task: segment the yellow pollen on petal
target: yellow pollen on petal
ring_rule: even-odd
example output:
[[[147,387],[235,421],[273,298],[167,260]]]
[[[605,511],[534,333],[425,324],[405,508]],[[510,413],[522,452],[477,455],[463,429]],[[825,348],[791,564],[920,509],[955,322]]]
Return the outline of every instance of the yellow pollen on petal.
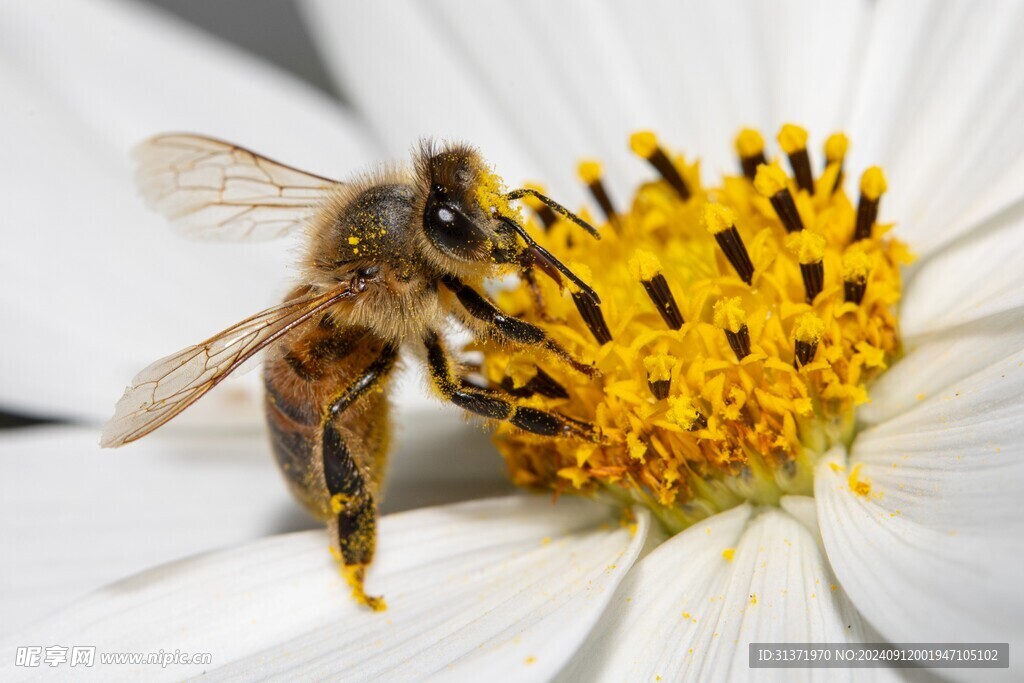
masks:
[[[650,131],[645,130],[633,133],[630,137],[629,142],[631,150],[640,157],[647,159],[655,152],[658,147],[658,141],[656,135]]]
[[[728,208],[720,204],[710,203],[704,205],[701,216],[701,221],[706,230],[712,234],[717,234],[735,226],[736,214]]]
[[[861,178],[860,187],[861,193],[867,198],[871,200],[878,200],[883,193],[887,190],[887,182],[882,170],[878,166],[874,166],[867,169],[863,174]]]
[[[826,239],[822,236],[805,229],[787,236],[786,247],[796,255],[800,264],[807,264],[818,263],[823,259],[826,246]]]
[[[733,297],[725,299],[721,299],[714,304],[713,315],[714,325],[719,328],[733,332],[738,332],[746,323],[746,312],[744,311],[740,297]]]
[[[806,149],[806,145],[808,137],[808,132],[802,127],[792,124],[786,124],[782,126],[777,138],[780,146],[786,154],[792,154],[800,150]]]
[[[728,562],[732,562],[735,557],[736,549],[731,547],[723,550],[721,555],[724,560]]]
[[[812,313],[805,313],[798,318],[794,327],[793,332],[794,340],[810,344],[816,344],[825,332],[825,323],[819,317]]]
[[[578,165],[577,170],[579,177],[584,184],[589,185],[596,181],[600,180],[602,176],[602,166],[599,161],[587,159],[581,161]]]
[[[763,152],[764,148],[764,140],[761,134],[757,130],[749,128],[744,128],[738,134],[734,142],[736,151],[741,158],[748,158],[753,157]]]
[[[786,495],[814,495],[816,463],[835,446],[847,447],[857,431],[857,407],[870,400],[870,387],[902,354],[897,308],[902,295],[901,266],[909,261],[909,249],[874,221],[868,234],[856,227],[867,195],[857,197],[860,169],[848,168],[845,136],[828,138],[832,166],[824,171],[796,162],[803,180],[791,179],[778,164],[760,166],[760,183],[751,183],[751,159],[762,158],[764,141],[753,131],[741,131],[734,141],[742,160],[735,174],[710,182],[677,150],[661,147],[654,134],[645,131],[631,139],[631,147],[653,164],[672,160],[686,190],[665,175],[640,184],[629,197],[625,188],[607,187],[618,198],[617,224],[599,224],[600,240],[591,239],[569,220],[551,221],[550,212],[530,211],[522,222],[532,239],[599,295],[600,303],[592,302],[570,278],[522,277],[493,293],[498,308],[541,329],[552,346],[512,349],[498,338],[476,340],[471,349],[483,353],[481,374],[494,389],[508,388],[516,405],[561,416],[586,427],[577,435],[544,436],[503,421],[496,426],[494,439],[514,483],[532,490],[600,497],[649,508],[666,532],[674,533],[735,505],[775,506]],[[838,465],[845,486],[872,493],[869,482]],[[590,167],[579,174],[584,182],[609,170]],[[776,195],[784,189],[791,195],[784,206]],[[815,191],[806,191],[809,171]],[[594,367],[590,377],[578,368]]]
[[[829,136],[826,141],[824,147],[825,158],[827,163],[835,163],[843,160],[849,148],[849,141],[846,135],[841,133],[835,133]]]
[[[764,197],[771,197],[788,188],[788,177],[783,169],[779,166],[777,162],[773,162],[769,164],[762,164],[758,166],[754,182],[755,189]]]
[[[847,480],[848,485],[851,491],[862,497],[868,497],[871,493],[871,486],[870,482],[860,476],[862,464],[858,462],[851,470]]]

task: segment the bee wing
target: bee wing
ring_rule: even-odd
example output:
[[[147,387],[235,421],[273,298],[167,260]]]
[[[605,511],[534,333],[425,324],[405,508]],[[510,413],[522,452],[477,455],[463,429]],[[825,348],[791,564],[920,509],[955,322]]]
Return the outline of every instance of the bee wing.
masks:
[[[299,325],[342,299],[354,296],[354,291],[347,283],[319,295],[302,296],[261,312],[217,334],[203,342],[156,361],[137,375],[116,405],[114,415],[103,428],[100,445],[104,447],[117,447],[142,437],[169,421],[219,383],[228,375],[270,344]]]
[[[169,218],[182,233],[190,237],[215,240],[265,240],[284,236],[307,222],[332,188],[341,185],[337,181],[301,171],[269,159],[237,145],[207,137],[189,134],[164,134],[146,140],[136,148],[137,181],[144,198],[153,209]]]

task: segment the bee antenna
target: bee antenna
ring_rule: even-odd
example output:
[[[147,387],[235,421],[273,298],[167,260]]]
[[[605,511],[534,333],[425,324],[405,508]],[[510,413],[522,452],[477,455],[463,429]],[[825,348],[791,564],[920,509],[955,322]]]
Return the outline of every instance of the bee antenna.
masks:
[[[524,239],[528,246],[530,255],[546,273],[551,274],[549,268],[552,267],[570,280],[580,291],[584,295],[596,304],[600,304],[600,298],[594,290],[554,256],[535,241],[523,227],[514,220],[505,216],[497,215],[496,217],[503,223],[511,228]]]
[[[506,193],[503,197],[509,201],[513,201],[526,196],[532,197],[540,201],[557,213],[581,227],[596,239],[601,239],[600,233],[591,225],[562,205],[543,194],[531,188],[520,188]]]

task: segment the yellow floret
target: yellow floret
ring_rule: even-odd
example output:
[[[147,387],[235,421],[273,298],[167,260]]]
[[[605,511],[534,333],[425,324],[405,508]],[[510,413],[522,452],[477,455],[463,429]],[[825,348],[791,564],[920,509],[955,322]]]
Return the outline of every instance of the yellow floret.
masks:
[[[641,249],[637,249],[629,261],[629,267],[632,274],[636,279],[644,282],[648,282],[662,272],[662,265],[658,257],[651,252]]]
[[[817,344],[825,330],[825,324],[819,317],[812,313],[805,313],[796,320],[793,331],[794,340],[810,344]]]
[[[672,371],[677,359],[669,354],[662,353],[658,353],[644,357],[643,362],[648,374],[648,379],[653,382],[670,380]]]
[[[738,134],[735,140],[735,147],[737,152],[741,158],[748,158],[753,157],[763,152],[764,148],[764,141],[762,135],[756,130],[748,128],[744,128]]]
[[[694,406],[690,398],[683,396],[681,397],[672,397],[668,399],[669,408],[666,414],[667,419],[672,423],[686,430],[691,429],[697,421],[699,413]]]
[[[872,166],[865,170],[861,178],[860,189],[863,196],[870,200],[878,200],[881,195],[887,190],[887,182],[882,169],[876,166]]]
[[[658,143],[656,135],[652,131],[645,130],[633,133],[630,137],[630,146],[633,152],[644,158],[648,158],[655,152],[658,147]]]
[[[804,128],[796,125],[787,123],[783,125],[778,135],[778,141],[781,147],[786,154],[792,154],[798,151],[806,149],[808,134]]]
[[[769,164],[762,164],[758,166],[755,177],[754,182],[755,189],[763,196],[769,198],[788,188],[788,177],[781,167],[775,162]]]
[[[589,185],[601,179],[602,173],[602,165],[597,160],[586,159],[579,162],[577,169],[579,177],[584,184]]]
[[[739,297],[723,298],[715,302],[713,310],[713,317],[715,326],[733,332],[738,332],[746,323],[746,315]]]
[[[872,259],[866,252],[861,249],[853,247],[849,249],[844,255],[842,259],[842,277],[844,281],[849,282],[857,281],[862,282],[866,281],[871,270],[872,264]]]
[[[827,139],[824,146],[825,157],[828,164],[843,160],[848,150],[849,142],[847,136],[840,132],[830,135]]]
[[[712,234],[716,234],[729,229],[735,225],[736,220],[736,216],[734,212],[728,208],[720,204],[709,203],[704,205],[701,215],[701,221],[706,230]]]
[[[824,237],[806,229],[789,235],[786,240],[786,246],[798,259],[799,263],[806,265],[821,262],[825,253],[826,241]]]

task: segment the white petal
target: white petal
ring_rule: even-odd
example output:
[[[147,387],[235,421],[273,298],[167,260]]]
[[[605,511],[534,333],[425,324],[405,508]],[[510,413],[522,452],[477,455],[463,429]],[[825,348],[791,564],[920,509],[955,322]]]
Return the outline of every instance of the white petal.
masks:
[[[334,569],[323,535],[315,531],[285,536],[164,567],[116,584],[17,636],[18,642],[95,642],[99,651],[150,650],[161,646],[214,654],[213,667],[97,667],[84,673],[100,680],[175,679],[204,672],[220,679],[410,679],[432,674],[454,677],[481,671],[500,672],[503,680],[535,679],[553,675],[583,639],[644,543],[649,515],[640,512],[635,536],[619,526],[609,508],[566,497],[553,506],[549,498],[518,496],[387,516],[380,522],[378,555],[368,581],[370,589],[385,593],[390,607],[386,613],[373,613],[356,605]]]
[[[926,398],[938,394],[954,383],[1002,360],[1024,348],[1024,316],[1019,308],[909,341],[916,346],[884,373],[870,389],[870,402],[858,409],[858,419],[868,424],[879,424],[917,405]]]
[[[863,79],[854,99],[855,109],[851,117],[851,169],[882,163],[890,178],[890,191],[883,200],[882,219],[899,221],[901,234],[920,254],[930,253],[1021,197],[1024,184],[1024,129],[1016,123],[1024,100],[1024,55],[1018,47],[1024,36],[1024,6],[1012,0],[989,3],[982,9],[967,3],[908,3],[896,1],[878,2],[864,59]]]
[[[291,254],[287,244],[238,246],[189,243],[175,236],[163,220],[142,207],[131,180],[127,147],[143,137],[167,129],[189,129],[224,136],[309,169],[330,175],[343,175],[370,158],[358,134],[333,104],[280,74],[138,4],[97,2],[70,5],[42,2],[3,5],[0,9],[0,79],[7,103],[0,110],[0,127],[18,133],[7,136],[0,176],[4,191],[5,248],[0,252],[0,269],[5,277],[0,306],[7,334],[5,352],[18,362],[5,363],[0,372],[0,404],[20,411],[104,420],[129,379],[144,366],[279,301],[289,287]],[[257,423],[256,376],[214,393],[182,419],[226,424],[237,419],[248,425]]]
[[[824,544],[837,575],[858,608],[887,639],[897,642],[1009,642],[1024,646],[1024,585],[1020,580],[1020,566],[1024,558],[1024,519],[1019,495],[1024,485],[1024,402],[1024,353],[1018,353],[923,400],[919,406],[862,433],[853,444],[850,468],[834,471],[829,461],[817,469],[816,494]],[[870,492],[854,493],[850,477],[869,484]]]
[[[747,666],[749,642],[870,642],[878,637],[866,626],[836,582],[810,530],[784,512],[771,509],[755,515],[748,505],[715,516],[668,540],[635,566],[621,586],[593,634],[561,676],[566,680],[699,680],[836,680],[843,670],[751,669]],[[723,553],[729,548],[736,554],[730,562]]]

